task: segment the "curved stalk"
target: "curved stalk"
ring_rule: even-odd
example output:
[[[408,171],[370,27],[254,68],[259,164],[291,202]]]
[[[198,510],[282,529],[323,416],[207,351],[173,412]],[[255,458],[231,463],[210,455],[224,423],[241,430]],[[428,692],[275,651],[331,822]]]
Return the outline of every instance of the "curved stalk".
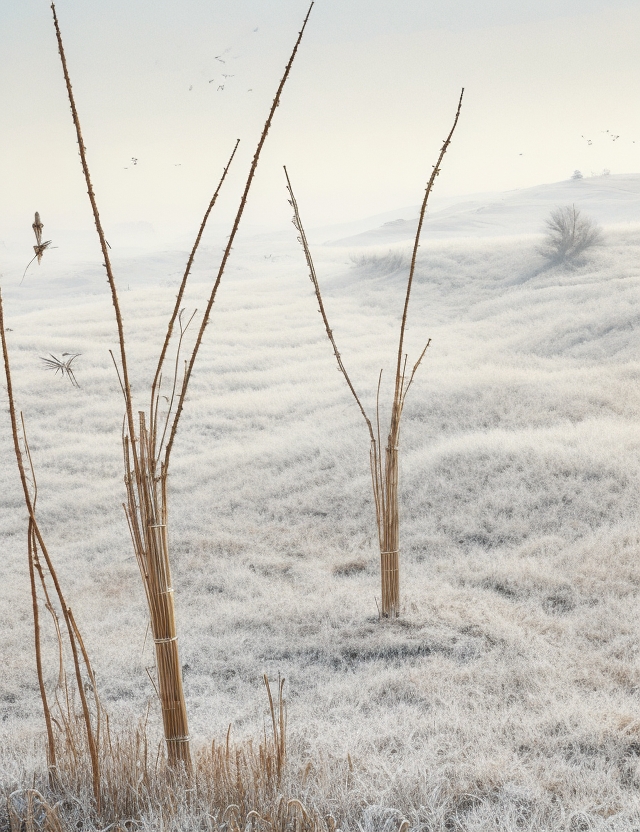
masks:
[[[88,746],[91,758],[94,796],[97,810],[100,811],[101,800],[100,781],[100,772],[96,740],[93,731],[82,679],[75,635],[69,608],[66,603],[58,578],[36,519],[34,503],[32,499],[22,453],[20,446],[8,351],[6,340],[2,299],[0,291],[0,339],[3,356],[13,444],[26,506],[29,516],[30,529],[43,554],[60,603],[68,634],[74,665],[77,686],[82,708]]]

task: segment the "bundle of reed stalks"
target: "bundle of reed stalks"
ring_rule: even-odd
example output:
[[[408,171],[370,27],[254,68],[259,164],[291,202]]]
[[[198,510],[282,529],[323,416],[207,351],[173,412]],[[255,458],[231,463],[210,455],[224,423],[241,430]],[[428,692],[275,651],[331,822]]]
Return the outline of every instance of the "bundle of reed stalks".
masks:
[[[407,375],[407,356],[404,352],[404,340],[410,296],[414,278],[421,233],[426,213],[427,203],[459,119],[464,89],[460,96],[452,128],[444,142],[427,184],[420,211],[418,225],[414,241],[399,335],[394,387],[389,428],[383,458],[380,421],[380,390],[382,370],[378,380],[376,400],[376,432],[364,408],[344,365],[328,320],[309,244],[303,226],[298,206],[286,167],[284,168],[289,198],[294,214],[292,222],[298,233],[298,239],[303,249],[325,329],[339,367],[366,423],[370,438],[370,463],[380,552],[381,600],[380,614],[384,617],[397,617],[400,613],[399,516],[398,481],[398,457],[401,420],[407,394],[430,343],[430,338],[412,369]]]
[[[192,350],[179,380],[180,352],[185,331],[193,317],[183,327],[181,305],[190,271],[208,220],[238,146],[237,142],[205,214],[188,260],[160,354],[151,389],[149,412],[139,411],[136,420],[129,376],[123,323],[113,270],[90,175],[87,157],[55,6],[51,5],[60,58],[78,144],[80,158],[112,298],[118,332],[120,366],[112,355],[119,377],[125,405],[123,440],[127,500],[124,506],[147,600],[156,656],[157,691],[161,704],[169,765],[183,767],[188,774],[192,769],[187,712],[183,688],[168,542],[167,481],[170,457],[190,380],[217,292],[237,233],[264,144],[313,6],[312,1],[279,85],[258,143],[231,230]],[[163,368],[177,320],[180,330],[176,351],[168,410],[161,425],[159,407]]]

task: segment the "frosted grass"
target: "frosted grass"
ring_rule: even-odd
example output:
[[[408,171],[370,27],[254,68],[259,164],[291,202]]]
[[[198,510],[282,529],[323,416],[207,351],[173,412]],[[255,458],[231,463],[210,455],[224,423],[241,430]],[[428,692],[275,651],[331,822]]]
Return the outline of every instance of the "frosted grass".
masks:
[[[365,830],[398,829],[400,811],[415,829],[629,829],[638,824],[640,766],[637,494],[638,474],[640,232],[633,226],[607,229],[606,245],[573,270],[545,267],[533,235],[501,239],[436,241],[423,246],[408,325],[410,358],[430,336],[433,344],[408,400],[401,444],[402,619],[378,623],[375,598],[379,593],[374,511],[370,496],[367,432],[331,356],[294,236],[243,241],[222,286],[188,397],[170,484],[171,541],[186,693],[196,743],[223,736],[230,721],[237,736],[256,736],[265,712],[261,672],[287,677],[293,759],[312,759],[318,773],[308,799],[340,807]],[[143,597],[123,514],[120,445],[122,402],[108,352],[116,338],[103,275],[91,264],[3,288],[18,406],[24,410],[40,487],[39,518],[94,662],[106,707],[115,717],[141,713],[152,690],[143,667],[152,664]],[[0,474],[5,487],[0,526],[4,549],[0,589],[2,781],[16,782],[40,762],[32,738],[42,729],[33,660],[23,507],[5,419],[0,425]],[[317,266],[334,334],[365,407],[372,409],[379,368],[389,382],[401,303],[403,244],[347,251],[329,247],[317,250]],[[180,255],[173,253],[118,262],[134,392],[145,389],[173,295]],[[75,366],[80,390],[40,369],[39,355],[82,352]],[[202,252],[186,308],[196,306],[211,278],[213,251]]]

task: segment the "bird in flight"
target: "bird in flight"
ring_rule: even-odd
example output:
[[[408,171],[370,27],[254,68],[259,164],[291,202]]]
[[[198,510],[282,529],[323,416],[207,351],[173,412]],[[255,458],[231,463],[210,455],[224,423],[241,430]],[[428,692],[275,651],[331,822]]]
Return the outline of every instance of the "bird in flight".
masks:
[[[35,254],[34,256],[25,269],[20,283],[22,283],[29,267],[36,258],[38,260],[38,264],[40,264],[44,251],[50,246],[52,241],[48,241],[42,242],[42,230],[44,226],[41,222],[39,213],[35,212],[34,222],[32,226],[36,239],[36,245],[33,247]]]

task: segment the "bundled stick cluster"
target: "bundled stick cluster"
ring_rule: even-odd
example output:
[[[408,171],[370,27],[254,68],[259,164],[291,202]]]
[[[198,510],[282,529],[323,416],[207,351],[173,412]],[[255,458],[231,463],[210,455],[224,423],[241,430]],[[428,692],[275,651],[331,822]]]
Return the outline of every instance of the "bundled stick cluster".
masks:
[[[192,765],[189,742],[188,720],[183,688],[168,544],[167,480],[170,457],[189,383],[215,298],[237,233],[264,144],[305,29],[313,4],[311,3],[275,96],[256,149],[234,221],[195,341],[179,383],[180,352],[185,331],[193,317],[183,326],[181,305],[189,274],[206,225],[238,146],[237,142],[205,214],[188,260],[160,354],[152,386],[149,413],[139,412],[136,421],[128,371],[123,325],[114,275],[92,185],[80,123],[66,61],[62,38],[54,4],[52,8],[59,52],[80,153],[82,167],[106,269],[119,334],[120,358],[119,375],[126,413],[123,439],[127,496],[125,509],[146,595],[155,647],[157,677],[169,763],[183,766],[188,772]],[[180,328],[168,410],[162,425],[158,416],[163,368],[177,320]]]
[[[380,423],[380,389],[382,370],[379,376],[376,401],[376,432],[349,377],[336,344],[326,313],[308,241],[303,226],[298,206],[286,167],[285,174],[290,203],[294,212],[293,222],[303,249],[325,329],[338,364],[365,420],[370,436],[370,461],[380,552],[381,584],[381,616],[396,617],[400,614],[398,456],[401,420],[407,393],[429,345],[430,339],[410,372],[407,376],[407,357],[404,353],[404,340],[409,302],[415,271],[420,238],[430,194],[459,119],[464,89],[460,96],[453,125],[443,145],[428,182],[422,203],[413,248],[401,323],[397,356],[394,391],[391,407],[390,423],[383,458]]]
[[[196,312],[185,322],[181,306],[189,275],[208,220],[238,147],[237,141],[205,213],[188,260],[167,329],[151,388],[149,411],[135,413],[129,375],[123,323],[114,275],[90,175],[86,152],[55,6],[52,2],[51,8],[60,57],[85,180],[112,298],[119,339],[119,363],[113,356],[125,403],[123,438],[126,494],[125,510],[146,596],[156,655],[157,691],[161,704],[168,764],[189,776],[193,769],[179,652],[168,540],[167,481],[170,457],[191,376],[215,299],[241,220],[263,147],[312,9],[311,3],[272,103],[254,155],[231,230],[195,341],[180,378],[181,350],[185,333]],[[93,788],[96,805],[99,811],[101,796],[99,756],[100,740],[100,708],[92,669],[78,629],[65,599],[36,518],[35,474],[31,466],[31,487],[23,459],[31,459],[24,435],[22,449],[13,397],[8,351],[0,296],[0,325],[15,452],[29,517],[28,546],[36,637],[36,660],[48,738],[48,760],[51,772],[55,771],[57,757],[52,718],[42,671],[36,574],[40,581],[46,606],[54,614],[62,657],[61,631],[51,602],[47,581],[52,582],[59,601],[71,648],[93,774]],[[163,368],[171,346],[176,322],[179,329],[167,412],[160,413]],[[96,697],[93,722],[90,714],[81,673],[82,661]],[[40,249],[42,225],[37,214],[34,228]],[[61,686],[68,692],[61,670]],[[46,570],[41,566],[40,553],[44,558]],[[68,706],[69,725],[72,711]],[[74,379],[67,365],[66,372]]]

